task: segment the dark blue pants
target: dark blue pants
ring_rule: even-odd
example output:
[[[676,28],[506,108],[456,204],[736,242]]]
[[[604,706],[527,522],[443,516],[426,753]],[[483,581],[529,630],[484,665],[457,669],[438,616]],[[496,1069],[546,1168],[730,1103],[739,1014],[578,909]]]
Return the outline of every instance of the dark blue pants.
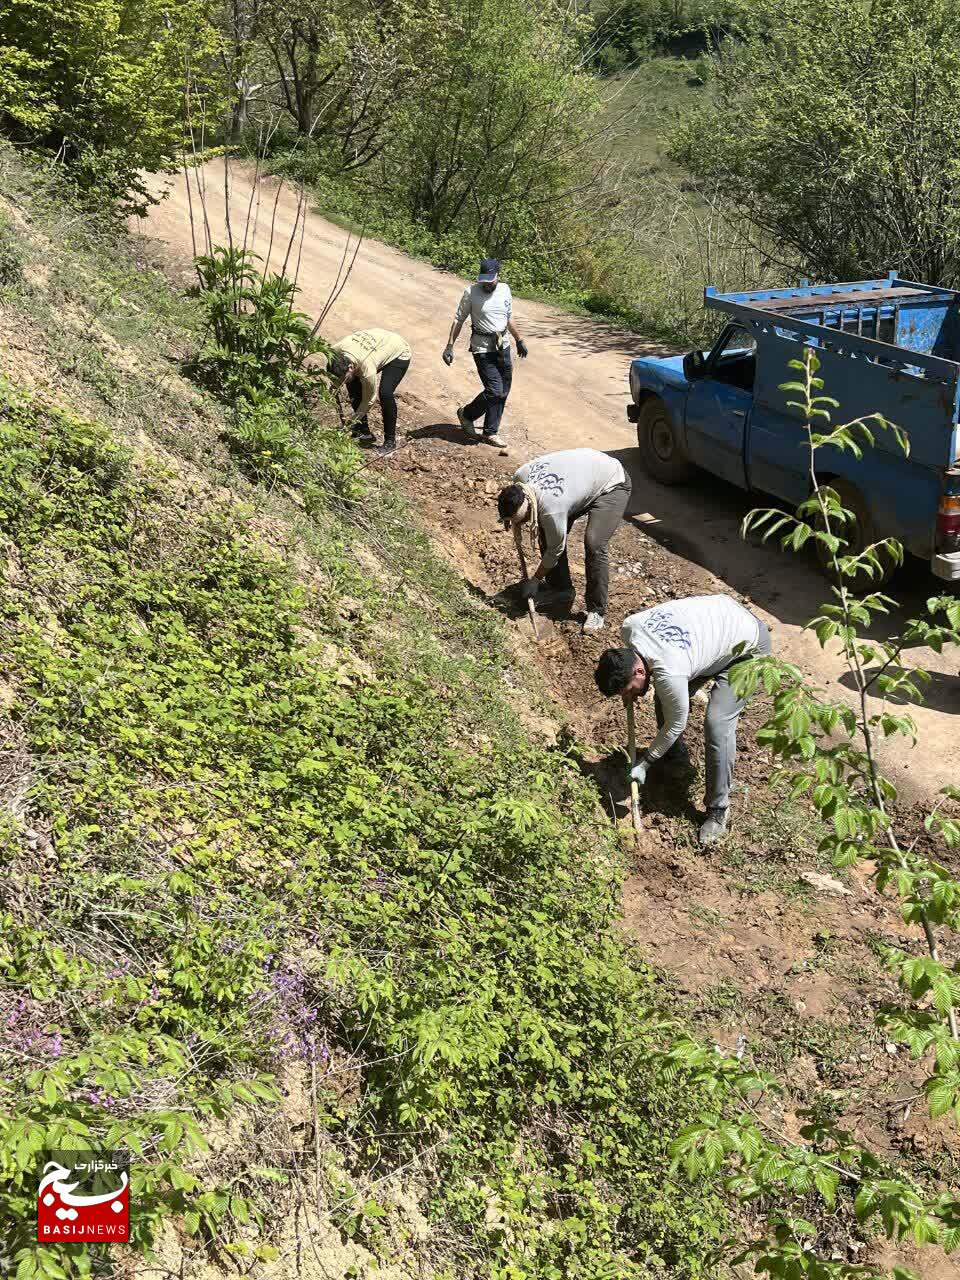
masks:
[[[474,353],[475,364],[483,385],[483,391],[464,408],[464,415],[473,422],[482,415],[484,419],[483,434],[487,436],[497,435],[512,382],[512,364],[510,347],[494,351]]]

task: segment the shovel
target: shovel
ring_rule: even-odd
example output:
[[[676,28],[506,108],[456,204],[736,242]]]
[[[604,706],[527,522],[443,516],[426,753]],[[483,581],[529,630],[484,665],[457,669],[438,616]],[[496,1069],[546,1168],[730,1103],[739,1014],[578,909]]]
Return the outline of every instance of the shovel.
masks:
[[[631,776],[630,789],[630,804],[632,821],[636,842],[640,844],[642,830],[639,791],[639,785]],[[628,751],[631,772],[635,766],[637,757],[634,712],[633,702],[628,700],[625,705],[626,709],[628,737]]]
[[[523,551],[519,526],[515,525],[513,530],[515,543],[520,563],[522,575],[526,580],[529,576],[525,555]],[[533,599],[527,599],[527,606],[535,639],[539,641],[539,633],[536,618],[536,612]]]

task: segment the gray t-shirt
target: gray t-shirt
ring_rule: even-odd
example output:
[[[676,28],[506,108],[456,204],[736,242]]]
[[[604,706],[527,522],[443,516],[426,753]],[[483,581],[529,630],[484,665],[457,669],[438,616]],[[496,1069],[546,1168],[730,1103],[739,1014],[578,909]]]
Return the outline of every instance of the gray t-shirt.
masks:
[[[663,715],[663,725],[645,753],[648,760],[653,761],[663,756],[684,731],[689,714],[689,686],[721,673],[737,656],[750,656],[756,651],[759,639],[759,622],[752,613],[732,598],[717,594],[678,599],[631,615],[623,623],[622,634],[625,643],[634,647],[648,666]]]
[[[520,467],[515,474],[514,481],[531,486],[537,492],[539,523],[543,538],[542,568],[547,572],[555,566],[566,545],[568,525],[572,519],[584,513],[598,497],[625,482],[626,476],[621,462],[595,449],[580,448],[552,453],[534,459]]]
[[[478,283],[469,286],[462,295],[455,314],[456,338],[468,317],[471,322],[470,351],[487,351],[496,348],[495,335],[502,335],[501,348],[508,348],[510,344],[507,328],[512,314],[512,295],[509,285],[499,281],[492,291],[488,292]]]

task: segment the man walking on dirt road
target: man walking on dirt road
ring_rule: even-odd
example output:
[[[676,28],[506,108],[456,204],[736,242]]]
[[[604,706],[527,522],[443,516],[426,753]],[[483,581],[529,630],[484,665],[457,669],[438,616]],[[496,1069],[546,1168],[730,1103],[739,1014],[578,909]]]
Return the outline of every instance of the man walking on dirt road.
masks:
[[[484,389],[467,405],[457,407],[457,419],[466,434],[474,438],[480,434],[474,424],[479,417],[483,417],[482,439],[497,447],[506,443],[500,432],[500,425],[512,382],[512,364],[509,334],[516,340],[518,356],[526,358],[528,348],[517,331],[512,318],[512,295],[509,285],[499,280],[500,262],[492,258],[482,260],[477,282],[466,289],[457,308],[443,355],[444,362],[449,366],[454,360],[454,345],[468,316],[471,322],[470,348]]]
[[[370,444],[375,440],[369,428],[367,413],[376,391],[379,374],[379,401],[383,418],[384,443],[376,452],[382,456],[388,456],[396,450],[397,405],[395,392],[410,366],[411,354],[409,346],[400,335],[383,329],[372,328],[351,333],[333,344],[327,371],[330,375],[345,382],[354,413],[348,424],[361,443]]]
[[[727,830],[730,793],[736,755],[736,728],[745,701],[736,696],[728,681],[731,667],[742,659],[771,653],[770,632],[765,624],[732,598],[719,594],[677,599],[634,614],[625,619],[621,633],[626,647],[606,649],[598,662],[594,678],[603,696],[620,695],[626,703],[645,695],[652,680],[658,733],[631,770],[631,778],[642,786],[651,767],[661,760],[668,766],[687,765],[687,750],[681,739],[688,720],[690,694],[711,678],[714,682],[705,717],[706,793],[706,818],[698,833],[701,845],[714,844]]]
[[[531,543],[541,558],[533,576],[516,585],[513,593],[522,600],[537,599],[544,603],[572,604],[575,593],[568,562],[567,543],[569,529],[578,518],[587,515],[585,535],[586,587],[584,633],[603,629],[609,591],[609,542],[621,524],[631,492],[631,483],[619,460],[594,449],[582,448],[546,454],[525,464],[516,471],[513,482],[502,489],[498,497],[498,514],[508,530],[528,525]],[[540,596],[541,583],[547,590]]]

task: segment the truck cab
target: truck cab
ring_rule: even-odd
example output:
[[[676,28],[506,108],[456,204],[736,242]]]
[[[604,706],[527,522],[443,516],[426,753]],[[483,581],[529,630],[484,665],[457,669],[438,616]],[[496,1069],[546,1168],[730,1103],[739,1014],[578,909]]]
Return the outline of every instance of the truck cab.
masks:
[[[818,476],[837,490],[856,518],[851,540],[853,550],[885,536],[895,536],[908,551],[929,561],[933,573],[946,581],[960,580],[960,480],[958,422],[960,391],[960,293],[904,281],[892,273],[886,279],[727,294],[705,291],[705,306],[726,313],[728,320],[711,349],[667,358],[645,357],[632,361],[627,417],[637,425],[638,445],[646,470],[662,484],[681,484],[698,468],[743,488],[768,494],[793,506],[810,495],[806,426],[780,385],[798,376],[789,366],[805,345],[816,348],[825,393],[841,402],[831,418],[835,425],[877,412],[906,431],[911,447],[905,457],[890,432],[879,431],[861,459],[835,450],[818,454]]]

